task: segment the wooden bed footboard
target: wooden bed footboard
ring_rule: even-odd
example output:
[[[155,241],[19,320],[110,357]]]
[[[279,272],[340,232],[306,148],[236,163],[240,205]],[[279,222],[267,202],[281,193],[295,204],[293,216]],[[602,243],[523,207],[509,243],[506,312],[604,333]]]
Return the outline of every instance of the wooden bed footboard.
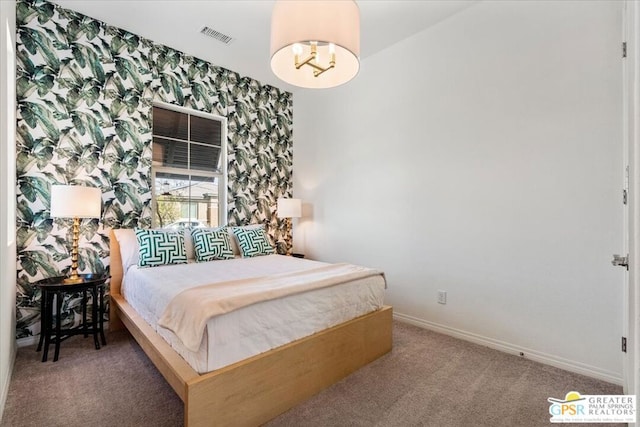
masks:
[[[147,355],[184,403],[184,414],[185,426],[191,427],[210,426],[256,426],[264,423],[302,402],[313,395],[388,352],[392,349],[392,307],[387,307],[242,361],[205,374],[199,374],[162,338],[137,313],[120,294],[122,275],[121,259],[116,239],[111,232],[111,274],[110,327],[126,327]]]

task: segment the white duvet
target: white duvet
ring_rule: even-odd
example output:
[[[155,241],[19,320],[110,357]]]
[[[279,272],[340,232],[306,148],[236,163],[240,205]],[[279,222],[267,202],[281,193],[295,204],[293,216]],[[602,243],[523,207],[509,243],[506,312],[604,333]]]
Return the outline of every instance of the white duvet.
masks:
[[[313,269],[326,263],[278,255],[148,268],[130,267],[124,277],[122,291],[129,304],[171,344],[195,370],[201,373],[220,368],[330,327],[380,308],[383,304],[384,280],[381,276],[373,276],[348,282],[344,284],[301,293],[269,301],[257,303],[210,319],[198,351],[194,352],[187,349],[171,331],[158,326],[158,320],[171,300],[185,289],[215,283]]]

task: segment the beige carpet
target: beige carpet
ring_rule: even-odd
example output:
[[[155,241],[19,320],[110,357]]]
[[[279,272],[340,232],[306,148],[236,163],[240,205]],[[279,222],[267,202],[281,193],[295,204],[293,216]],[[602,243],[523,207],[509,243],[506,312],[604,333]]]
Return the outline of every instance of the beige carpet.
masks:
[[[561,398],[569,391],[575,390],[583,394],[622,394],[621,387],[570,373],[402,323],[394,322],[394,348],[392,352],[270,422],[267,426],[438,426],[550,426],[547,397]],[[59,362],[42,362],[34,347],[19,349],[4,415],[0,427],[44,426],[181,426],[183,417],[182,403],[132,339],[126,333],[108,334],[108,345],[97,351],[93,349],[91,338],[73,337],[62,344]]]

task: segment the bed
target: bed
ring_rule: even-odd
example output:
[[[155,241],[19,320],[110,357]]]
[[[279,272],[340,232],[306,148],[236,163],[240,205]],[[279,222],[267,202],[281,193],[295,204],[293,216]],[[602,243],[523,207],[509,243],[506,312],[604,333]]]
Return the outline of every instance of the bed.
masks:
[[[382,306],[350,320],[339,319],[339,323],[322,330],[286,343],[277,340],[263,343],[276,348],[264,351],[260,349],[232,351],[231,356],[211,357],[211,351],[194,361],[189,349],[181,348],[166,330],[158,326],[153,317],[143,306],[145,297],[127,288],[134,281],[129,274],[123,288],[123,260],[119,243],[112,230],[110,237],[111,280],[110,285],[110,330],[126,327],[184,403],[185,426],[205,426],[220,425],[249,426],[262,424],[292,407],[391,350],[392,344],[391,328],[392,318],[392,307]],[[200,347],[209,347],[213,340],[209,331]],[[292,261],[290,257],[282,257],[277,261],[288,266]],[[246,358],[246,351],[260,352]],[[223,331],[225,325],[234,324],[222,321]],[[133,305],[124,297],[128,294]],[[208,330],[213,326],[207,322]]]

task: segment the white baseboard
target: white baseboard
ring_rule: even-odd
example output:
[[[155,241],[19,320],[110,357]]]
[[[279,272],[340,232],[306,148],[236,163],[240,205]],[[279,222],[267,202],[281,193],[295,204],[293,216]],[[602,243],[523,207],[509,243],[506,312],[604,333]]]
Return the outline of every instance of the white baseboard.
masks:
[[[10,359],[10,366],[6,376],[3,380],[2,384],[0,384],[0,420],[2,419],[5,407],[14,366],[17,352],[16,346],[12,346],[11,350]]]
[[[411,324],[471,342],[489,347],[507,353],[519,356],[535,361],[569,371],[612,383],[618,385],[623,385],[623,379],[618,374],[589,365],[541,352],[522,347],[502,341],[428,321],[400,313],[394,312],[393,317],[399,321]],[[37,336],[26,337],[17,340],[17,347],[23,347],[36,345],[39,339],[39,335]],[[108,330],[108,322],[105,322],[105,329]]]
[[[35,345],[39,342],[39,335],[34,335],[36,336],[32,336],[21,338],[16,340],[17,346],[18,347],[25,347]]]
[[[522,347],[502,341],[490,338],[473,333],[461,330],[400,313],[394,312],[393,317],[399,321],[407,323],[457,338],[478,344],[507,353],[512,354],[568,371],[584,375],[618,385],[623,385],[623,379],[619,374],[601,369],[590,365]]]

